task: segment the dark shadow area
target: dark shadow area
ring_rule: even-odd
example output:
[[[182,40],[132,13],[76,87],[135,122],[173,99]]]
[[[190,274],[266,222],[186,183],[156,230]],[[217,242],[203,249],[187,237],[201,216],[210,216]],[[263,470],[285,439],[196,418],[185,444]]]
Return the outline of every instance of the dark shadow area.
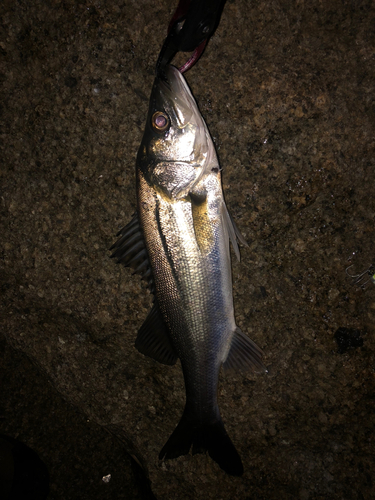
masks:
[[[48,380],[26,356],[14,350],[0,336],[0,433],[7,436],[0,439],[0,457],[6,457],[5,465],[10,468],[13,457],[16,473],[8,473],[8,477],[12,477],[13,483],[7,491],[5,483],[0,484],[0,496],[1,500],[77,499],[98,500],[108,499],[151,500],[155,498],[150,489],[148,481],[142,469],[126,452],[118,439],[98,425],[87,420],[85,416],[64,400],[51,385]],[[0,479],[4,477],[4,462],[0,461],[1,466]],[[49,496],[45,496],[49,473]],[[4,450],[8,451],[7,443],[13,447],[6,456]],[[108,482],[102,479],[111,474]]]

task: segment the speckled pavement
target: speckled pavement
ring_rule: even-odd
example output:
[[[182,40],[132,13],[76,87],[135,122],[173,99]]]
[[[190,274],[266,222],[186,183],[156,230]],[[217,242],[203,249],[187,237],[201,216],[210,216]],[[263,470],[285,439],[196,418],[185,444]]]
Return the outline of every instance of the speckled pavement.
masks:
[[[223,184],[228,207],[250,246],[241,250],[242,263],[233,262],[234,300],[238,325],[264,350],[268,374],[230,375],[221,378],[219,401],[225,425],[245,464],[244,477],[228,477],[208,456],[198,455],[160,463],[157,455],[180,418],[185,401],[181,368],[162,366],[138,353],[133,346],[137,332],[150,307],[151,297],[139,278],[110,259],[108,249],[135,209],[135,159],[146,118],[155,62],[176,3],[170,0],[109,2],[5,2],[0,7],[1,156],[0,173],[1,228],[1,330],[8,343],[28,356],[50,380],[55,388],[91,421],[116,431],[150,479],[153,492],[158,499],[237,499],[366,500],[374,497],[374,359],[375,286],[371,281],[362,289],[346,274],[358,274],[374,263],[375,59],[375,8],[372,1],[227,1],[219,27],[198,64],[186,76],[214,138],[223,172]],[[359,332],[363,346],[338,345],[333,334],[340,328]]]

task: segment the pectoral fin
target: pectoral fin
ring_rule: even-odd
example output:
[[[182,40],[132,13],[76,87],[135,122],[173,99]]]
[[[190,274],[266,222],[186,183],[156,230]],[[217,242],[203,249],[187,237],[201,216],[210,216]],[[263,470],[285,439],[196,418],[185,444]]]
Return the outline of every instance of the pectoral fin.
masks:
[[[154,305],[140,329],[134,346],[143,354],[150,357],[163,364],[170,365],[174,365],[178,358],[174,351],[173,347],[170,341],[168,333],[168,328],[163,318],[157,303],[155,299]]]
[[[245,371],[251,369],[261,371],[265,371],[266,369],[261,360],[262,352],[260,348],[237,327],[234,334],[229,352],[227,358],[223,364],[224,370],[236,370]]]
[[[243,245],[248,246],[247,242],[241,233],[227,209],[225,203],[223,203],[222,208],[222,223],[225,227],[233,247],[235,253],[238,260],[240,260],[240,254],[238,245],[237,241]]]

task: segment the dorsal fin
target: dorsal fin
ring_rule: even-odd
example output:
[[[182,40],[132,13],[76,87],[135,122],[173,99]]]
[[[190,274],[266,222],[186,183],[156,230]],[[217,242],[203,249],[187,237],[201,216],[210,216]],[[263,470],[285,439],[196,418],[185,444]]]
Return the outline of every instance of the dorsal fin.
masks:
[[[142,230],[139,223],[137,212],[133,215],[133,219],[116,234],[120,237],[109,250],[114,250],[110,258],[116,258],[118,263],[122,263],[124,266],[133,268],[135,273],[141,274],[142,279],[147,280],[149,287],[153,293],[153,280],[146,247],[143,236]]]

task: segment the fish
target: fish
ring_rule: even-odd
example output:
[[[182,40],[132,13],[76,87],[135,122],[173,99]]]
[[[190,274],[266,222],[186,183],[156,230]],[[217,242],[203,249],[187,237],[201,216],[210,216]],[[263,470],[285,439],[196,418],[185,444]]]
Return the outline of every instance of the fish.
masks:
[[[153,305],[138,334],[134,345],[141,353],[167,365],[173,365],[180,360],[184,378],[186,397],[185,409],[180,421],[160,452],[159,459],[172,459],[190,453],[207,453],[226,473],[239,477],[243,472],[242,461],[225,428],[221,417],[217,397],[220,369],[263,371],[262,350],[236,326],[234,314],[231,266],[230,241],[238,260],[240,256],[238,243],[247,244],[228,211],[224,200],[221,179],[221,169],[210,133],[185,78],[173,65],[167,65],[162,76],[157,76],[152,89],[146,125],[136,162],[137,209],[132,219],[117,235],[118,239],[112,247],[112,255],[118,262],[130,267],[145,279],[154,297]]]

